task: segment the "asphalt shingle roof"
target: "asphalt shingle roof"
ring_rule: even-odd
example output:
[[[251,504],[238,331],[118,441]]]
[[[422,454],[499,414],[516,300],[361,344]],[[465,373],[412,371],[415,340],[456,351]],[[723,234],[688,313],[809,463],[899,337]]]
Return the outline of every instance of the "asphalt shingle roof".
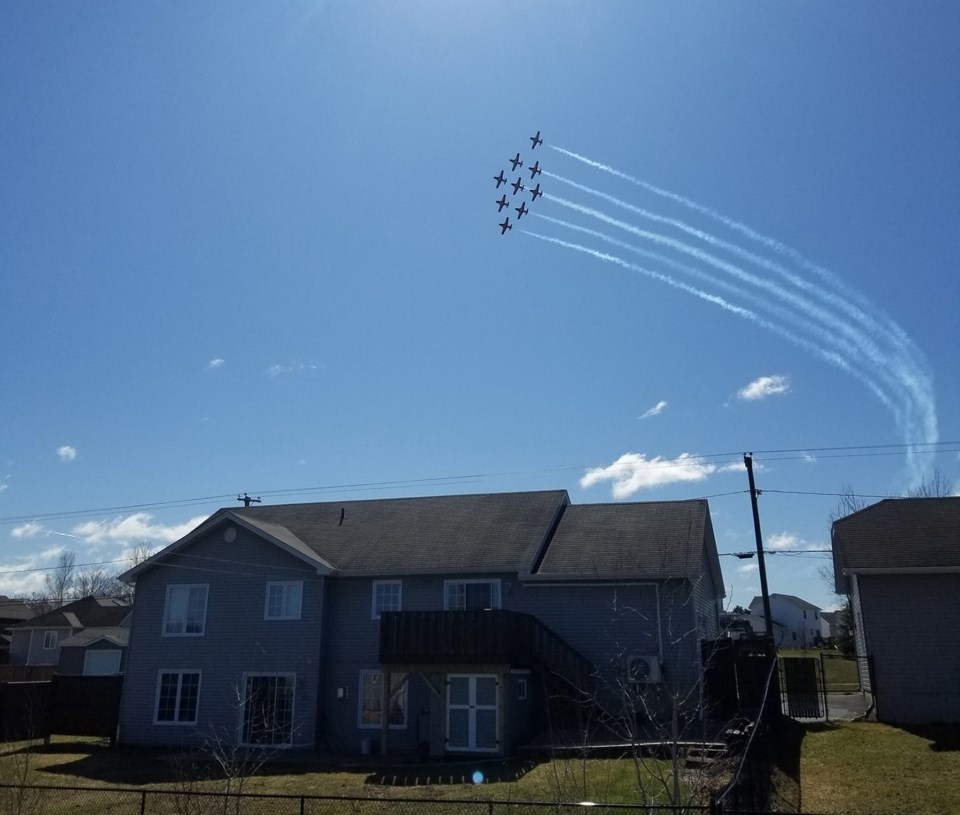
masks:
[[[89,596],[64,605],[57,609],[38,615],[15,626],[17,628],[49,628],[62,627],[66,628],[89,627],[107,627],[119,625],[131,611],[131,606],[112,598],[97,598]]]
[[[922,498],[887,499],[837,521],[833,524],[833,543],[835,567],[840,573],[871,569],[899,570],[940,568],[945,569],[960,569],[960,497]]]
[[[536,574],[541,577],[570,576],[608,578],[626,575],[653,579],[692,578],[699,573],[704,554],[704,537],[708,521],[707,501],[702,500],[684,501],[578,505],[568,506]]]
[[[271,534],[289,543],[300,542],[336,571],[345,574],[390,574],[468,571],[525,571],[534,562],[561,508],[569,501],[565,490],[537,492],[446,496],[246,507],[229,511],[257,526],[272,525]]]

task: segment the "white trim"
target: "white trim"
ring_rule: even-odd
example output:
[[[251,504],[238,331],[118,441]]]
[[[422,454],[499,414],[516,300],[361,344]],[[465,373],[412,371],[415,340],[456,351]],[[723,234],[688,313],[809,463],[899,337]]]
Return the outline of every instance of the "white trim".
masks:
[[[456,579],[445,579],[443,585],[443,607],[444,611],[449,611],[449,589],[451,585],[488,584],[495,587],[495,597],[492,606],[493,610],[502,608],[502,601],[501,578],[458,578]]]
[[[44,633],[44,638],[42,646],[42,650],[56,650],[59,642],[59,634],[58,630],[46,630]],[[48,640],[52,637],[53,639],[52,645],[48,645]]]
[[[153,710],[153,724],[159,726],[195,726],[199,719],[200,692],[202,685],[202,671],[198,669],[178,669],[158,669]],[[198,675],[197,690],[197,701],[194,720],[189,721],[182,721],[177,718],[180,711],[183,675]],[[176,696],[174,710],[174,720],[159,720],[158,716],[162,679],[163,675],[174,675],[178,676]]]
[[[950,566],[946,567],[934,566],[926,567],[880,567],[852,568],[844,569],[842,573],[849,576],[858,574],[863,575],[882,575],[905,574],[953,574],[960,573],[960,566]]]
[[[193,583],[191,584],[167,584],[166,589],[161,628],[161,637],[201,637],[205,635],[206,622],[209,594],[209,583]],[[202,628],[201,632],[168,632],[167,630],[171,591],[178,589],[187,589],[187,603],[189,608],[189,590],[195,588],[204,588],[204,595]]]
[[[399,587],[398,605],[396,609],[382,609],[380,610],[395,611],[402,610],[402,580],[396,579],[396,580],[375,580],[372,582],[371,599],[371,620],[380,620],[377,605],[377,590],[378,586],[387,585],[391,586],[395,585]]]
[[[238,736],[238,742],[241,746],[287,748],[291,747],[293,743],[296,701],[297,674],[293,672],[250,671],[242,673],[241,678],[243,695],[240,713],[240,730]],[[288,741],[279,743],[248,743],[244,741],[244,733],[246,721],[246,708],[248,699],[247,692],[247,683],[250,678],[267,677],[283,678],[290,683],[290,696],[291,704],[290,709],[289,736]]]
[[[120,673],[122,658],[122,650],[118,649],[95,649],[91,650],[87,649],[84,654],[83,676],[96,676],[111,675]],[[101,673],[88,673],[88,660],[91,655],[96,655],[103,656],[108,654],[112,655],[116,655],[116,669],[107,674]]]
[[[302,616],[303,590],[303,581],[290,580],[288,581],[267,581],[265,587],[264,610],[264,621],[279,621],[300,620]],[[292,615],[285,614],[273,615],[269,615],[270,603],[270,589],[275,586],[279,586],[283,587],[282,599],[282,605],[285,609],[288,604],[288,593],[291,587],[297,586],[298,593],[296,607],[296,613]]]

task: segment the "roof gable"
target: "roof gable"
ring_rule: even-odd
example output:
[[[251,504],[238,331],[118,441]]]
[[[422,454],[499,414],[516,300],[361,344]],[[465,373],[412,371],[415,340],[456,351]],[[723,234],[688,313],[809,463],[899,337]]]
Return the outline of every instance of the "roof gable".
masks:
[[[838,590],[847,592],[846,575],[865,572],[960,571],[960,497],[920,498],[886,499],[834,522],[832,529],[832,542],[835,578]]]
[[[74,629],[86,627],[107,627],[120,625],[131,611],[130,605],[114,598],[100,598],[87,596],[13,626],[17,628],[69,628]]]

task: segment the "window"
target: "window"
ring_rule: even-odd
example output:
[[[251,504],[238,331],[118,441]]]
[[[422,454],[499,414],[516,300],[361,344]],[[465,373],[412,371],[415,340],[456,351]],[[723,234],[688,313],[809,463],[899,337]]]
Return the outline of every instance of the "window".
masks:
[[[371,614],[372,619],[380,619],[381,613],[385,611],[401,611],[402,581],[373,581],[372,609]]]
[[[163,636],[200,636],[204,635],[208,587],[204,584],[172,585],[167,587],[163,626]]]
[[[494,609],[500,607],[500,580],[460,580],[458,581],[445,581],[445,610],[475,610]]]
[[[200,671],[161,671],[158,680],[157,698],[154,724],[196,724],[199,697]]]
[[[518,700],[523,701],[527,700],[528,696],[528,686],[527,679],[523,678],[517,680],[517,696]]]
[[[295,674],[248,674],[245,678],[243,718],[242,743],[248,745],[272,745],[281,746],[290,745],[292,741],[294,702]]]
[[[364,670],[360,672],[359,715],[358,726],[362,728],[380,727],[382,722],[381,716],[382,688],[383,674],[379,671]],[[390,688],[388,702],[390,728],[402,729],[407,727],[407,681],[408,675],[404,673],[389,673]]]
[[[48,650],[54,649],[57,647],[58,639],[58,631],[46,631],[44,634],[43,649]]]
[[[267,582],[266,589],[264,620],[297,620],[301,618],[302,587],[302,581],[286,581],[284,582]]]

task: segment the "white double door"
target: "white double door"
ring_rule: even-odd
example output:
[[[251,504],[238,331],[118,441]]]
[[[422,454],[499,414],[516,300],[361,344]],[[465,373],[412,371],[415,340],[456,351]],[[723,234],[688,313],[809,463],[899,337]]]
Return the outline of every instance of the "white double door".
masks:
[[[447,679],[447,750],[461,752],[495,752],[499,751],[498,712],[499,680],[496,674],[448,674]]]

